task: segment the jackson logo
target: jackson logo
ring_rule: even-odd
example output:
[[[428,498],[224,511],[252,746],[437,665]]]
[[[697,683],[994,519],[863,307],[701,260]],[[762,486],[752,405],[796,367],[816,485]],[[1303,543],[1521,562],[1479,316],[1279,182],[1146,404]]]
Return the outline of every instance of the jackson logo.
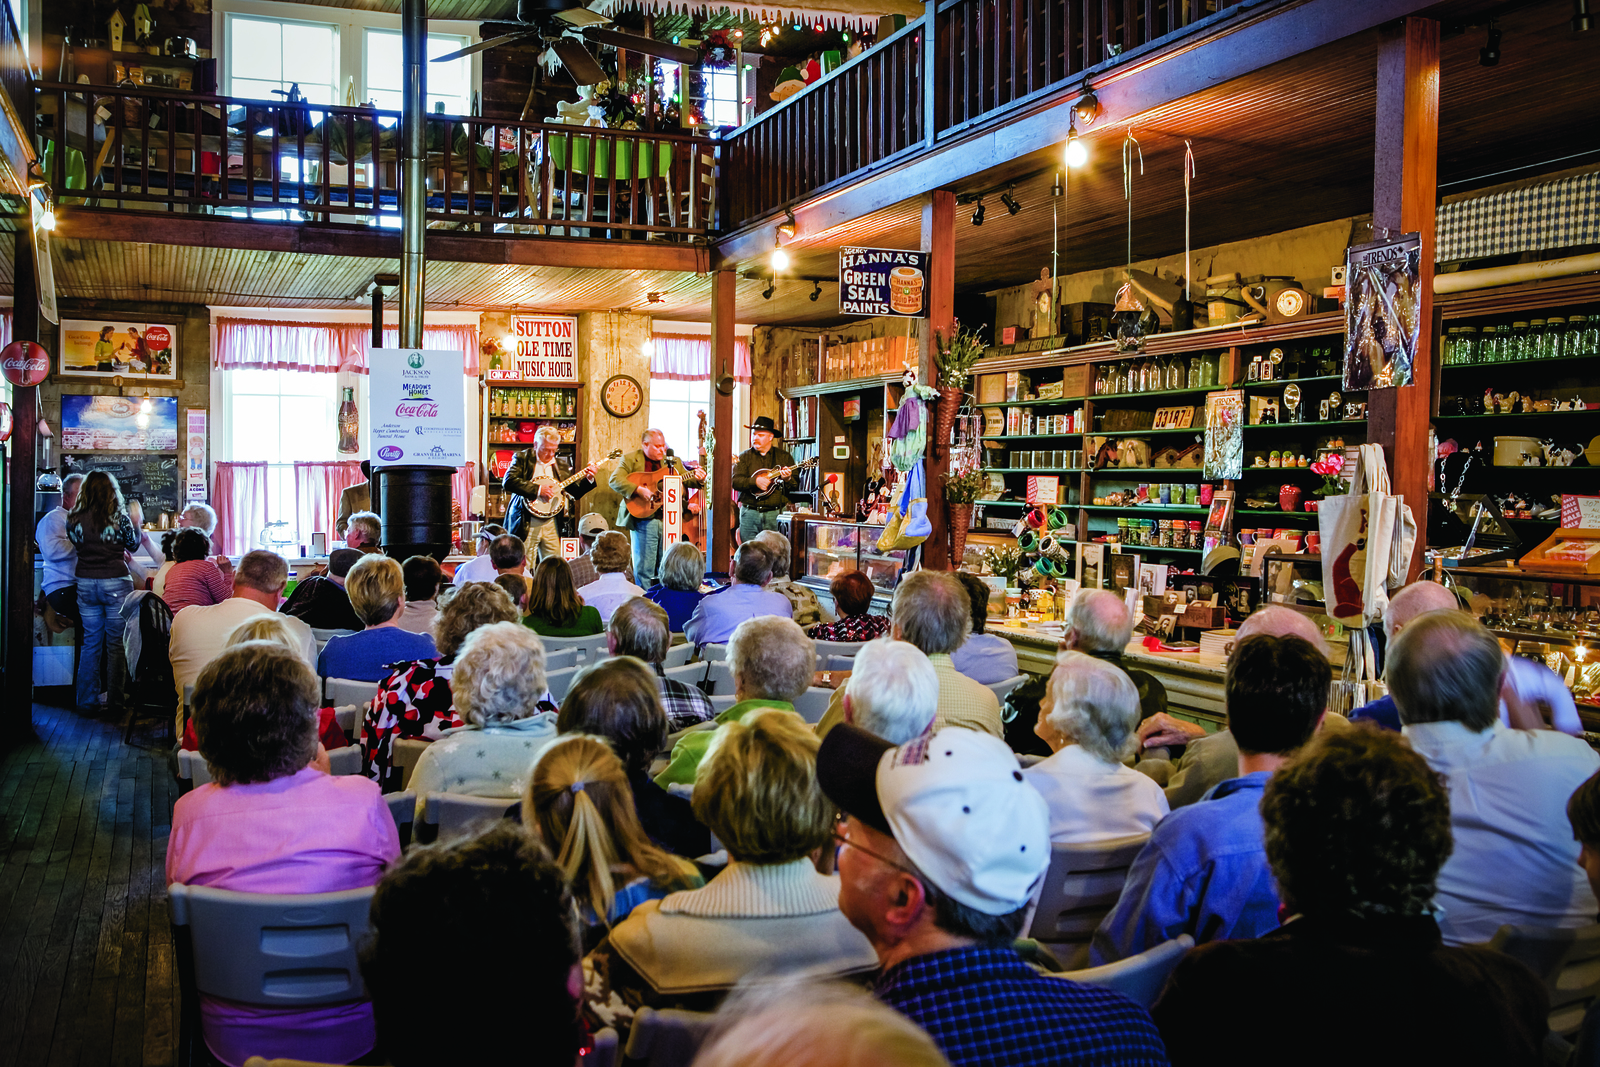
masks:
[[[408,365],[415,370],[423,367],[425,363],[423,355],[419,352],[412,352],[408,358]]]
[[[439,413],[438,403],[431,401],[415,403],[402,402],[398,404],[395,412],[397,417],[414,418],[437,418]]]
[[[386,462],[392,462],[398,460],[403,457],[404,452],[400,447],[393,445],[388,445],[379,449],[377,453],[378,458]]]
[[[8,382],[17,387],[35,386],[41,383],[48,377],[50,369],[50,358],[46,350],[34,342],[15,341],[0,349],[0,370]]]

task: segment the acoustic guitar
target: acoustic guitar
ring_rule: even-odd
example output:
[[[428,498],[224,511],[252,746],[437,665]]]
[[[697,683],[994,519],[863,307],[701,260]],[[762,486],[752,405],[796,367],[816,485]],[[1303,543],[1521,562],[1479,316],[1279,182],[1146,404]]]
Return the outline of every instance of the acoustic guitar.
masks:
[[[586,470],[579,470],[565,480],[541,479],[534,483],[542,489],[546,485],[554,486],[555,491],[548,500],[539,495],[525,498],[527,511],[537,520],[545,520],[564,513],[567,509],[568,503],[563,490],[586,477]],[[621,458],[623,449],[618,448],[607,454],[603,459],[596,461],[594,465]]]
[[[693,472],[664,465],[661,469],[653,472],[638,471],[626,476],[636,488],[649,488],[653,494],[651,500],[646,500],[636,492],[625,500],[625,506],[628,512],[633,518],[642,520],[654,518],[661,510],[664,504],[659,488],[659,483],[662,478],[674,474],[685,477],[699,477]]]
[[[752,473],[752,481],[764,477],[771,479],[766,489],[757,488],[748,491],[752,500],[764,499],[776,493],[794,473],[817,466],[818,460],[815,456],[789,467],[765,468]]]

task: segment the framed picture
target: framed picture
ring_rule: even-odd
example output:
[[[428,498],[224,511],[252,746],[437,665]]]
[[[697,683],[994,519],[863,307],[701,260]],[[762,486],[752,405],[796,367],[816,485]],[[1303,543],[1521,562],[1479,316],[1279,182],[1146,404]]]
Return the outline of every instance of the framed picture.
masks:
[[[178,402],[176,397],[150,397],[148,412],[142,412],[140,399],[117,396],[98,396],[63,394],[61,398],[61,448],[65,451],[145,451],[176,452],[178,445]]]
[[[142,322],[62,319],[60,326],[59,374],[72,377],[106,379],[119,376],[160,381],[176,381],[178,332],[176,325]]]
[[[1219,490],[1214,493],[1207,519],[1205,529],[1209,531],[1225,532],[1229,529],[1232,517],[1234,494],[1233,490]]]

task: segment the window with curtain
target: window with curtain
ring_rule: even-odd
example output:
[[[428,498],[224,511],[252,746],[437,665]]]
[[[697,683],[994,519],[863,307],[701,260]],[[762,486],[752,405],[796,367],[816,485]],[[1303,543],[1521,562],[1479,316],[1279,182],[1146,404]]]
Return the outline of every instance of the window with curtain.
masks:
[[[266,521],[285,520],[297,534],[297,542],[308,543],[312,529],[300,529],[299,489],[296,482],[296,463],[328,462],[337,448],[337,378],[331,375],[302,373],[292,370],[276,369],[268,370],[233,370],[224,376],[223,389],[228,455],[232,461],[265,463],[263,498]]]
[[[653,376],[651,384],[649,415],[650,426],[664,431],[668,445],[683,462],[698,463],[698,412],[705,411],[709,419],[711,412],[711,386],[709,380],[685,381],[665,379]]]
[[[301,323],[267,320],[250,320],[221,317],[216,320],[213,366],[221,370],[289,370],[333,373],[348,361],[356,373],[367,373],[371,339],[370,325],[356,323]],[[423,349],[464,353],[464,373],[475,377],[479,372],[479,346],[477,326],[469,324],[425,325]],[[399,347],[397,327],[388,327],[384,334],[384,347]]]

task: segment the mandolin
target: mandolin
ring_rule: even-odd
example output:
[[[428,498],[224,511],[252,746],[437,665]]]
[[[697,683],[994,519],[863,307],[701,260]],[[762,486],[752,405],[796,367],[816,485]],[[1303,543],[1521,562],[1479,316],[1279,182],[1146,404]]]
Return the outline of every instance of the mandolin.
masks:
[[[554,485],[555,491],[548,500],[539,495],[527,498],[526,509],[535,520],[545,520],[564,513],[567,509],[568,503],[563,490],[586,477],[586,468],[576,472],[566,480],[541,479],[534,483],[542,489],[546,485]],[[623,451],[619,448],[609,453],[595,464],[620,458]]]
[[[648,501],[636,493],[626,499],[625,506],[630,515],[636,519],[649,519],[655,517],[663,507],[663,501],[659,489],[659,483],[662,478],[674,474],[685,477],[700,477],[696,473],[664,465],[660,470],[652,472],[639,471],[626,476],[635,486],[649,488],[654,495]]]
[[[765,468],[752,473],[752,481],[764,477],[771,479],[766,489],[755,488],[747,492],[752,500],[759,500],[767,498],[779,490],[785,481],[798,471],[816,467],[818,462],[815,456],[789,467]]]

